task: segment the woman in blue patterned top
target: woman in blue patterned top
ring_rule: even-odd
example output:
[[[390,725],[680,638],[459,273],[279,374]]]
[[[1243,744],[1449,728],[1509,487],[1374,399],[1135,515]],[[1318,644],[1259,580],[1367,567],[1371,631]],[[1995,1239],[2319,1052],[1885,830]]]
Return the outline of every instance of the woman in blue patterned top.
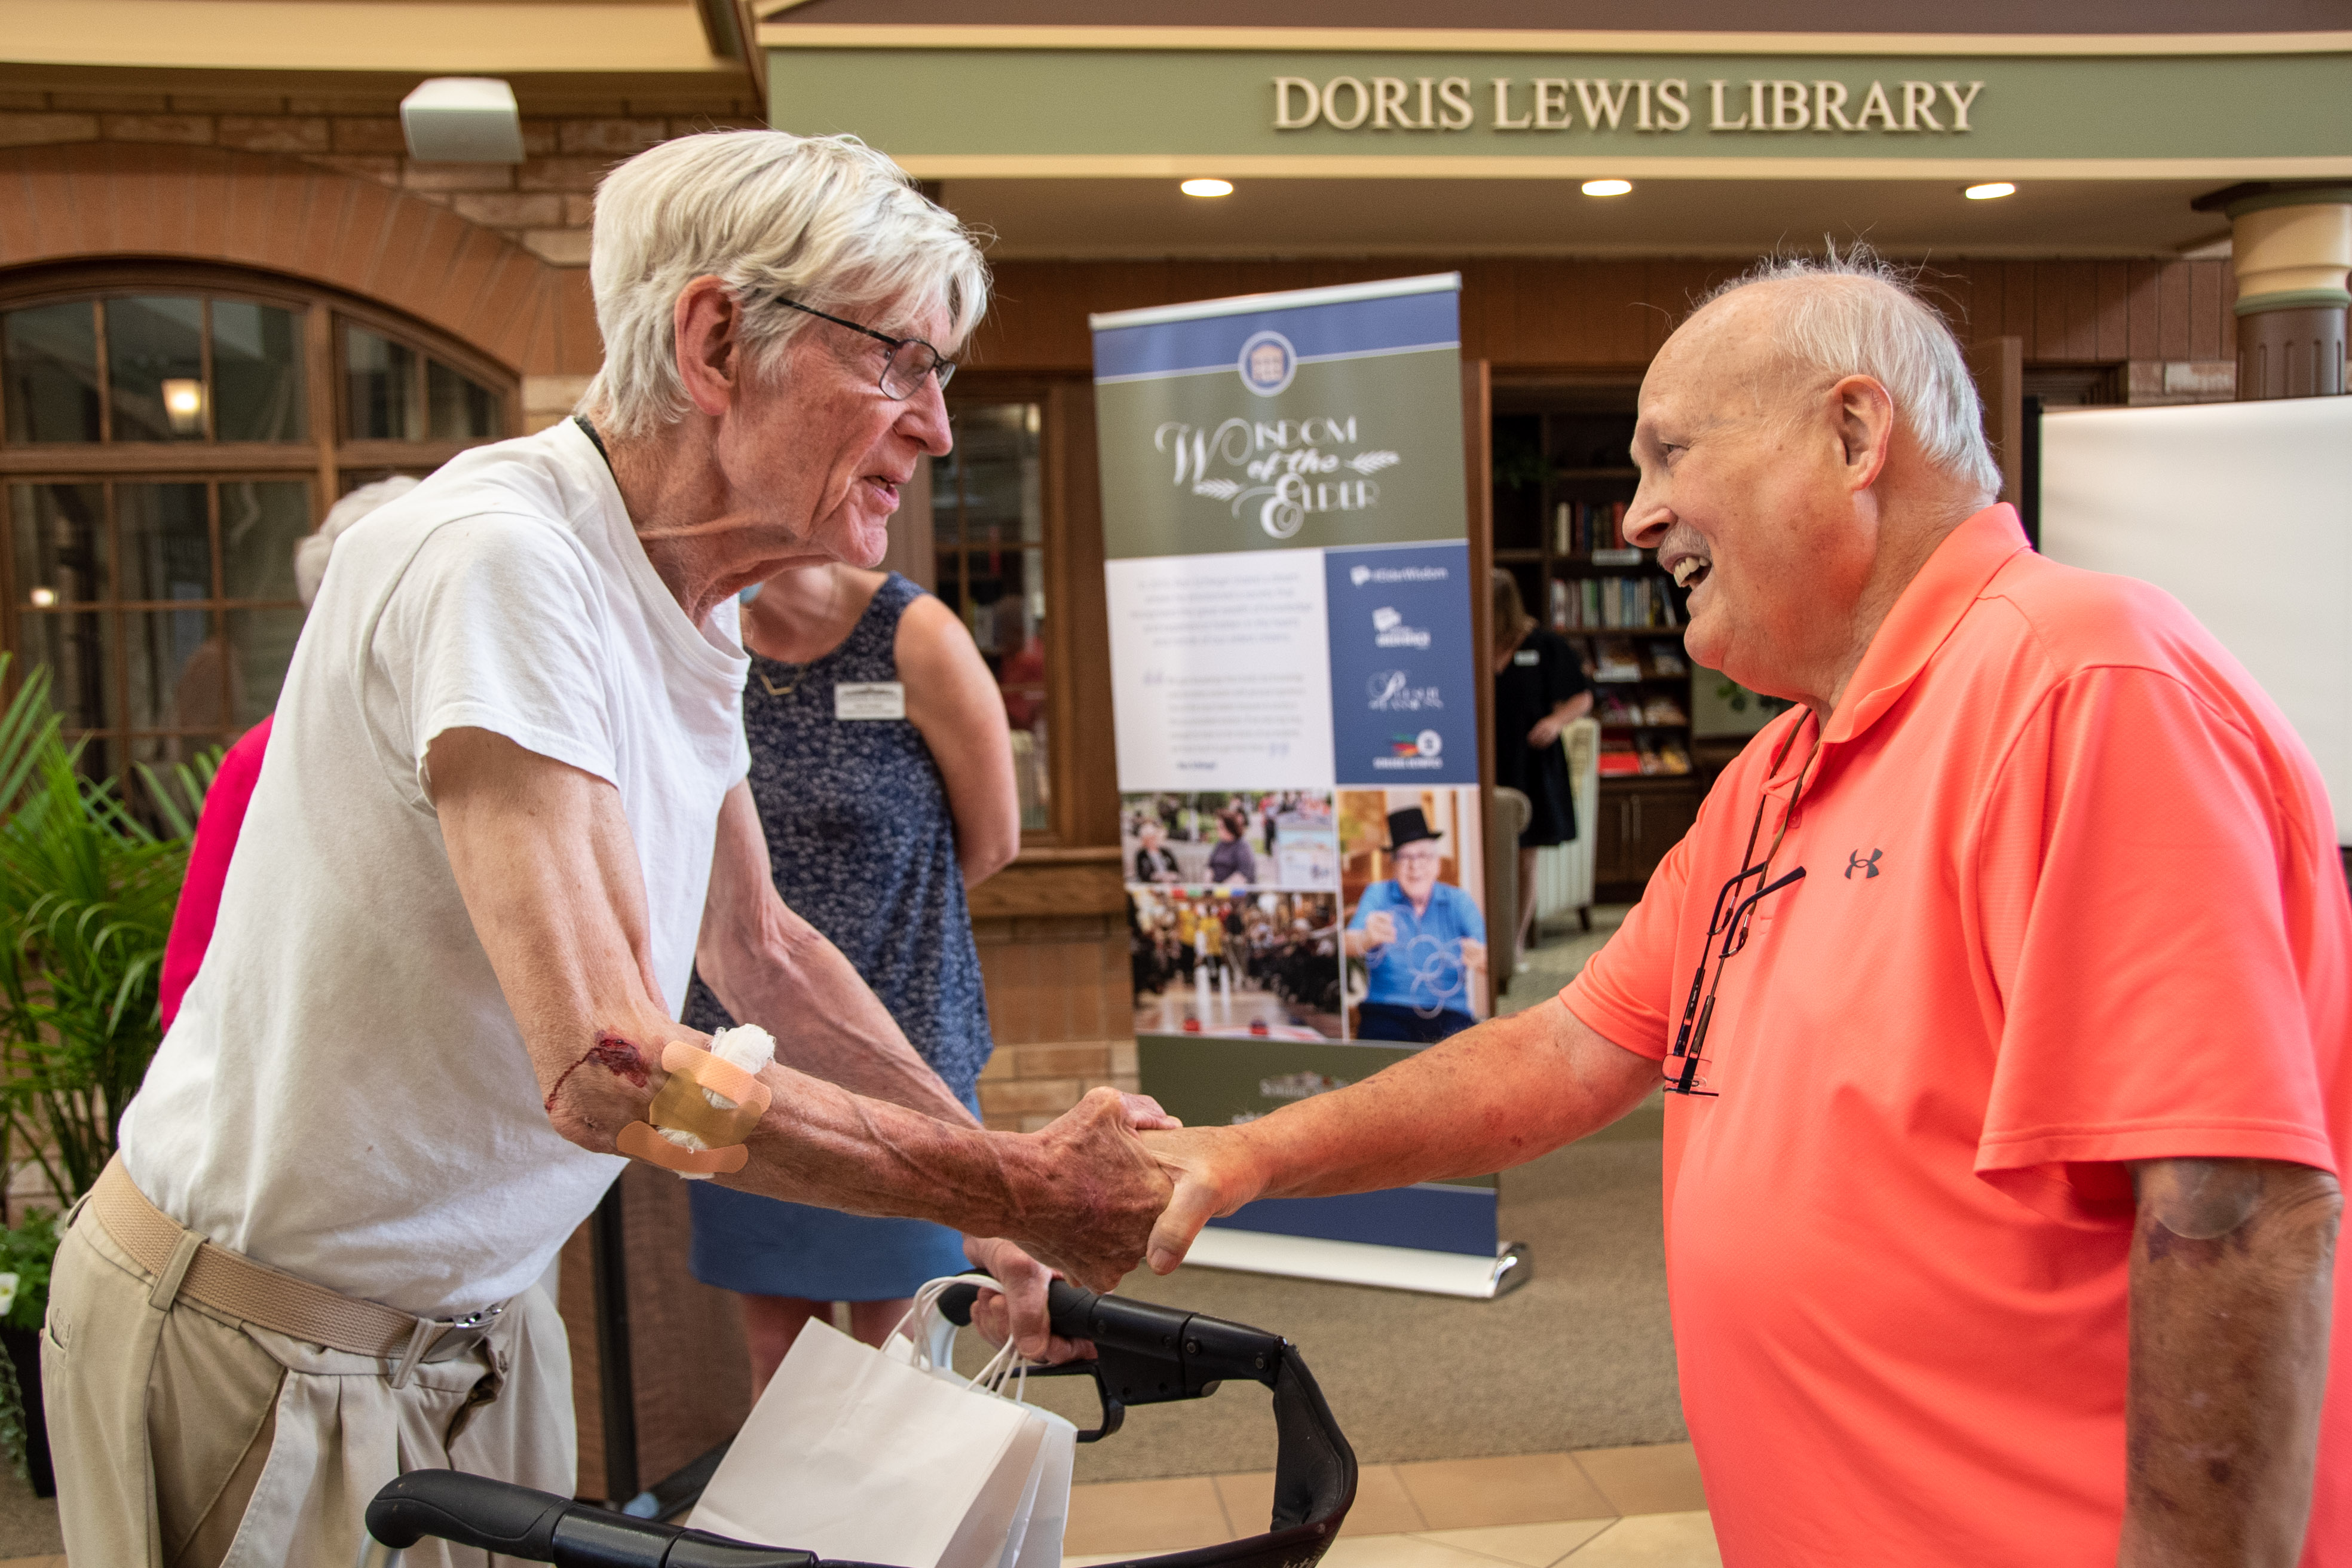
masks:
[[[946,1085],[977,1112],[976,1081],[992,1047],[965,891],[1008,863],[1019,848],[1019,811],[1007,722],[997,685],[963,625],[948,607],[903,576],[828,563],[782,573],[759,587],[742,616],[744,643],[754,658],[743,701],[752,792],[765,832],[774,879],[783,900],[844,952]],[[755,1388],[762,1390],[804,1321],[846,1300],[856,1337],[878,1345],[922,1280],[966,1267],[957,1235],[922,1221],[852,1216],[697,1183],[690,1187],[695,1277],[741,1295]],[[684,1022],[708,1031],[734,1023],[698,975],[689,993]]]

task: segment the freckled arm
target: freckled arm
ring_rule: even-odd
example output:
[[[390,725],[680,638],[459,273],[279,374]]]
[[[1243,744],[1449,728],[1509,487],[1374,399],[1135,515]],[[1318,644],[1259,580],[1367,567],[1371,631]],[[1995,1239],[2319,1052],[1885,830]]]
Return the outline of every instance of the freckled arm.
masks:
[[[1659,1064],[1609,1042],[1555,999],[1464,1032],[1349,1088],[1300,1101],[1245,1125],[1146,1134],[1145,1142],[1177,1182],[1177,1193],[1153,1235],[1149,1261],[1160,1273],[1176,1267],[1202,1224],[1257,1198],[1328,1195],[1391,1187],[1421,1181],[1486,1174],[1512,1167],[1617,1121],[1659,1084]]]
[[[2130,1256],[2130,1359],[2126,1405],[2126,1499],[2119,1563],[2126,1568],[2291,1567],[2300,1553],[2310,1509],[2320,1417],[2326,1394],[2334,1253],[2342,1195],[2333,1176],[2307,1166],[2264,1161],[2174,1159],[2133,1166],[2138,1209]]]
[[[667,1081],[658,1064],[667,1041],[707,1046],[707,1037],[671,1020],[650,972],[647,907],[626,819],[612,784],[478,729],[436,737],[427,757],[436,811],[459,890],[520,1031],[554,1129],[579,1146],[607,1153]],[[1007,1237],[1087,1284],[1105,1289],[1138,1260],[1170,1185],[1129,1130],[1139,1110],[1113,1090],[1101,1089],[1035,1135],[985,1133],[955,1107],[953,1121],[872,1098],[778,1064],[761,1073],[773,1101],[747,1142],[751,1163],[726,1184],[855,1213],[927,1218],[978,1236]],[[873,1031],[861,1042],[869,1059],[915,1058],[875,1001],[820,993],[799,1002],[795,1014],[838,1006],[833,1028]],[[924,1068],[937,1098],[954,1105]]]

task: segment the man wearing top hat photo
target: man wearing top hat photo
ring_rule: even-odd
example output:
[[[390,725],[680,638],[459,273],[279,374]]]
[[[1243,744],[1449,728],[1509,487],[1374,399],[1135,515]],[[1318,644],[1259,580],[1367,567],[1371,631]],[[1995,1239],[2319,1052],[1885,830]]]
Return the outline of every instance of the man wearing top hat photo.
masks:
[[[1485,921],[1475,902],[1458,888],[1439,881],[1442,850],[1423,810],[1417,805],[1388,813],[1388,850],[1393,876],[1367,886],[1348,925],[1344,946],[1348,956],[1364,960],[1369,982],[1356,1037],[1432,1045],[1475,1025],[1470,1008],[1474,987],[1481,983],[1486,961]]]

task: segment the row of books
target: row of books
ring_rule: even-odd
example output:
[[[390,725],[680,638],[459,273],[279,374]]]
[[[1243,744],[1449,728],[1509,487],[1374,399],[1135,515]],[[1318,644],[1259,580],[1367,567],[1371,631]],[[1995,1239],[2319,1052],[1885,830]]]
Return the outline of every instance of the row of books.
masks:
[[[1623,638],[1601,638],[1592,651],[1591,679],[1597,683],[1631,683],[1648,678],[1675,678],[1688,675],[1688,667],[1681,653],[1671,647],[1654,644],[1643,650],[1632,640]]]
[[[1652,576],[1630,577],[1606,576],[1577,579],[1555,579],[1550,585],[1550,616],[1555,630],[1680,628],[1679,616],[1664,579]]]
[[[1557,555],[1587,555],[1597,550],[1628,549],[1622,531],[1628,505],[1622,501],[1562,501],[1557,505],[1554,522],[1553,553]]]
[[[1595,716],[1603,726],[1686,726],[1690,721],[1683,707],[1673,696],[1663,693],[1654,694],[1602,692],[1596,706]]]

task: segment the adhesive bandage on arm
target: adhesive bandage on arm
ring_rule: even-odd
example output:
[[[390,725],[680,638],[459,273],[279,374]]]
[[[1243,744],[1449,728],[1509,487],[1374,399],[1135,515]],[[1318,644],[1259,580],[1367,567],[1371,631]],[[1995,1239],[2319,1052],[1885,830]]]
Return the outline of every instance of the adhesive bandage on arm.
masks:
[[[620,1152],[695,1180],[740,1171],[749,1161],[745,1141],[771,1102],[771,1090],[752,1075],[773,1060],[773,1037],[757,1026],[740,1026],[714,1035],[710,1051],[677,1040],[665,1045],[661,1065],[670,1079],[648,1108],[647,1120],[627,1124],[615,1142]]]

